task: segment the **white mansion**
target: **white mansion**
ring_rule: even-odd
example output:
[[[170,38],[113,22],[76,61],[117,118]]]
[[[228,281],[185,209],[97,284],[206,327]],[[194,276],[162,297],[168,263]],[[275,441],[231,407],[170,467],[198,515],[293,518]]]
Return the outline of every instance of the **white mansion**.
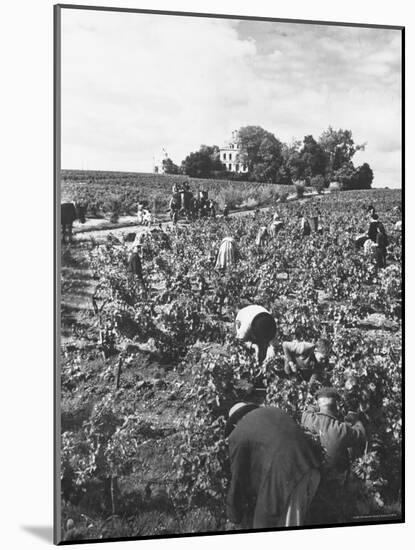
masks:
[[[220,159],[223,164],[225,164],[227,171],[234,172],[238,172],[245,173],[248,171],[248,167],[240,162],[239,156],[240,150],[238,138],[238,131],[234,130],[232,134],[231,140],[225,144],[220,149]]]

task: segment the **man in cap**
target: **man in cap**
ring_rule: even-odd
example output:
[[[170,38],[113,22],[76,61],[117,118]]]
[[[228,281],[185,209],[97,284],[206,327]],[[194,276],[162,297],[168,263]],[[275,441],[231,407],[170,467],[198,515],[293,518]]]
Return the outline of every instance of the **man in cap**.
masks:
[[[231,480],[227,500],[227,509],[229,518],[234,524],[238,524],[244,529],[252,529],[297,526],[306,524],[308,510],[317,489],[320,479],[319,467],[320,463],[311,443],[303,431],[289,415],[276,407],[259,407],[252,403],[241,402],[230,408],[225,434],[229,439],[229,447],[231,470]]]
[[[353,450],[355,455],[362,454],[366,441],[366,432],[358,414],[350,411],[343,422],[339,418],[337,404],[340,397],[337,391],[333,388],[323,388],[316,393],[317,407],[310,407],[302,414],[302,424],[304,428],[319,437],[321,445],[325,452],[325,461],[322,472],[322,481],[314,504],[316,521],[325,523],[341,521],[345,519],[343,510],[347,497],[347,483],[350,470],[350,454]]]

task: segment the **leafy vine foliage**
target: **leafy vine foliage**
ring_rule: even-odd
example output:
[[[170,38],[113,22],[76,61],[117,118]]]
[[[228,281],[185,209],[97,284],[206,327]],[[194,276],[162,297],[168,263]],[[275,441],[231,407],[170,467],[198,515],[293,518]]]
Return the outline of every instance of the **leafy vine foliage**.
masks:
[[[126,268],[129,249],[124,245],[110,241],[89,250],[89,262],[97,282],[94,299],[100,326],[108,328],[115,337],[115,353],[125,369],[133,359],[128,346],[137,346],[150,350],[183,385],[181,399],[185,412],[171,449],[171,472],[170,498],[182,518],[194,507],[208,508],[216,519],[216,529],[224,528],[224,506],[229,475],[224,427],[229,406],[241,399],[258,399],[253,387],[261,387],[261,402],[281,407],[298,420],[305,407],[313,402],[315,389],[299,377],[289,377],[284,374],[281,342],[292,338],[295,327],[302,326],[308,340],[324,336],[332,342],[331,365],[326,382],[336,387],[342,396],[341,414],[353,409],[365,415],[370,435],[365,455],[353,461],[356,497],[361,511],[373,511],[400,499],[402,426],[401,359],[401,235],[392,230],[399,217],[400,198],[393,192],[372,190],[370,197],[389,233],[388,267],[379,271],[374,262],[355,247],[354,238],[367,227],[367,193],[352,192],[316,199],[313,203],[276,205],[285,225],[276,237],[260,248],[254,243],[258,228],[271,219],[268,212],[246,217],[198,221],[169,234],[169,247],[149,237],[143,247],[143,271],[150,291],[145,295],[139,286],[129,280]],[[86,361],[78,355],[66,364],[61,378],[64,392],[82,391],[85,400],[94,402],[91,412],[78,431],[64,431],[62,439],[62,475],[72,487],[85,488],[92,477],[121,478],[140,468],[140,450],[154,435],[156,427],[136,411],[136,400],[144,399],[142,389],[127,393],[121,376],[120,388],[114,386],[116,376],[112,365],[98,373],[109,383],[106,391],[95,389]],[[250,303],[258,303],[269,309],[277,321],[277,333],[274,343],[275,357],[258,366],[253,351],[234,339],[235,311]],[[236,240],[240,256],[238,263],[226,274],[214,270],[215,258],[221,239],[231,234]],[[304,211],[311,216],[318,207],[321,231],[302,238],[298,214]],[[382,318],[383,324],[376,327],[367,322],[372,318]]]

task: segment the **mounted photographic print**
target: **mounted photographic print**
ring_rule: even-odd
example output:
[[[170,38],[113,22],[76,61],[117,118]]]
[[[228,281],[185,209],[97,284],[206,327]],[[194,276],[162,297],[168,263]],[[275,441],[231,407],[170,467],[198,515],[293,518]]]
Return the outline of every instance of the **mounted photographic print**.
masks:
[[[270,19],[251,17],[57,5],[55,9],[55,314],[55,544],[291,529],[403,522],[402,279],[403,27]]]

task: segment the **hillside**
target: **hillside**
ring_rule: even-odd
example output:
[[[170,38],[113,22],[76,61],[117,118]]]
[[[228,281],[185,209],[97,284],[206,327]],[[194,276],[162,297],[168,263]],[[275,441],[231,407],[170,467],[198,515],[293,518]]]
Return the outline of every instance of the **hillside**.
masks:
[[[136,213],[138,201],[148,203],[149,207],[157,214],[167,211],[173,184],[179,182],[188,181],[193,193],[203,190],[208,190],[210,197],[218,203],[219,208],[223,208],[226,202],[232,209],[238,205],[257,206],[263,206],[275,201],[278,195],[292,191],[291,186],[281,186],[251,182],[236,182],[225,180],[197,179],[181,175],[168,175],[143,173],[90,171],[62,170],[61,195],[63,200],[81,201],[88,203],[88,215],[93,217],[118,211],[120,215],[130,215]]]

